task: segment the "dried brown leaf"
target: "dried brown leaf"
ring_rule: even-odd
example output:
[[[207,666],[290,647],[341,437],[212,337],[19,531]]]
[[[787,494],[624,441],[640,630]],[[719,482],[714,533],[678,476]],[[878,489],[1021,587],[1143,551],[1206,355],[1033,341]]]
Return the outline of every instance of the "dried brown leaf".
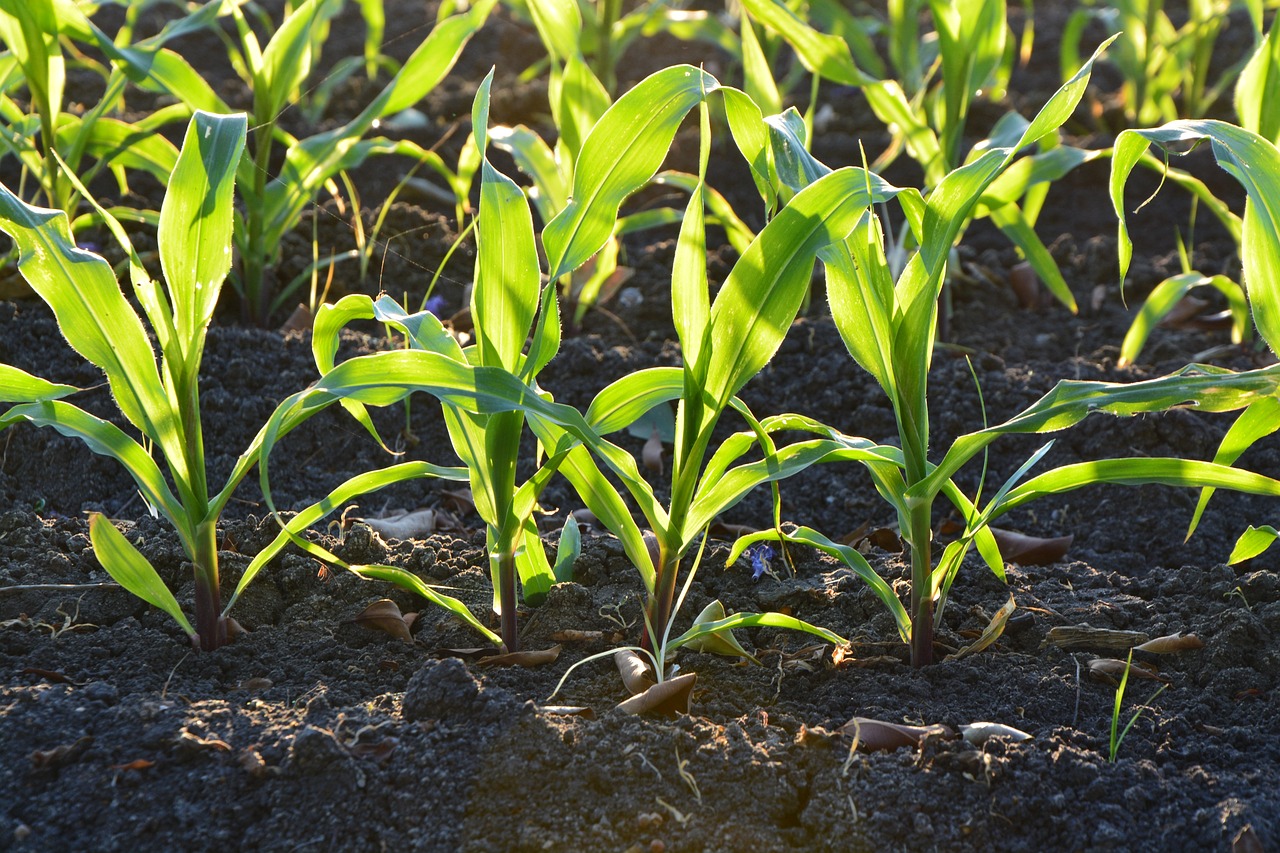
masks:
[[[1011,268],[1008,274],[1009,283],[1017,298],[1020,306],[1024,309],[1033,309],[1039,306],[1042,296],[1042,286],[1039,278],[1029,262],[1022,262]]]
[[[271,679],[263,677],[253,677],[244,680],[235,685],[235,689],[254,691],[259,691],[268,689],[274,685]]]
[[[990,528],[998,545],[1001,555],[1006,561],[1023,565],[1049,565],[1062,559],[1073,542],[1073,535],[1053,538],[1045,538],[1030,536],[994,527]]]
[[[307,305],[299,303],[289,317],[278,329],[278,333],[285,335],[292,333],[302,333],[312,330],[314,323],[314,317]]]
[[[646,469],[660,476],[663,472],[664,464],[663,457],[664,453],[662,439],[656,424],[642,450],[642,460]]]
[[[643,693],[654,686],[655,682],[651,674],[649,663],[632,649],[621,649],[614,653],[615,664],[629,693],[635,696]]]
[[[48,769],[60,767],[70,763],[80,756],[93,742],[93,736],[85,735],[72,743],[62,745],[46,750],[37,750],[32,752],[29,757],[35,769]]]
[[[412,642],[409,626],[396,603],[389,599],[381,599],[368,606],[356,617],[348,621],[369,628],[383,631],[397,638],[408,642]]]
[[[991,619],[979,638],[969,645],[957,651],[951,658],[958,659],[985,650],[1001,636],[1010,617],[1016,608],[1016,603],[1011,595],[1009,600]]]
[[[855,716],[840,728],[841,733],[855,738],[857,748],[867,751],[883,751],[892,750],[905,746],[918,747],[925,738],[933,736],[949,739],[955,737],[955,732],[949,727],[942,724],[919,726],[891,723],[874,719]]]
[[[1031,739],[1032,735],[1016,728],[999,723],[991,722],[976,722],[976,723],[960,726],[963,738],[969,743],[980,746],[993,737],[1003,737],[1015,742]]]
[[[618,705],[617,709],[629,714],[653,714],[670,717],[683,713],[689,713],[692,691],[696,682],[696,673],[688,673],[652,686],[643,692],[633,696]]]
[[[1169,654],[1198,649],[1205,647],[1203,641],[1197,636],[1193,634],[1186,634],[1177,633],[1155,638],[1139,645],[1134,646],[1134,650],[1156,654]]]
[[[533,667],[545,665],[554,662],[558,657],[563,647],[558,644],[547,649],[512,652],[493,655],[481,658],[476,662],[478,666],[510,666]]]
[[[1232,841],[1231,853],[1265,853],[1265,848],[1253,829],[1252,824],[1247,824],[1239,830]]]
[[[437,529],[437,511],[428,508],[409,512],[405,512],[382,518],[358,518],[385,539],[411,540],[428,537]]]
[[[578,716],[590,720],[594,720],[596,715],[593,709],[587,706],[547,705],[538,709],[547,714],[562,716]]]
[[[1124,660],[1105,658],[1098,658],[1089,662],[1089,668],[1090,676],[1105,683],[1118,685],[1128,666],[1130,680],[1137,679],[1152,680],[1171,685],[1172,680],[1145,666],[1134,660],[1131,666]]]
[[[1087,625],[1078,626],[1060,626],[1052,628],[1047,632],[1045,643],[1053,645],[1063,650],[1088,649],[1123,652],[1149,640],[1149,635],[1136,631],[1125,631],[1092,627]]]
[[[118,771],[143,770],[155,766],[155,761],[144,759],[136,759],[126,763],[110,765],[111,769]]]

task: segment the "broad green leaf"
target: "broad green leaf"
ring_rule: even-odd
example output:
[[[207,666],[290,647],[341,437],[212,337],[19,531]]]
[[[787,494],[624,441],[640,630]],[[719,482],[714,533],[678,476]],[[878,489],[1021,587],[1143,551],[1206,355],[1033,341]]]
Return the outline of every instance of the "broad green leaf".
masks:
[[[894,194],[887,184],[870,180],[864,170],[850,167],[831,173],[798,193],[763,229],[734,266],[717,295],[711,311],[711,338],[706,353],[706,392],[715,407],[720,408],[772,358],[807,294],[816,252],[833,242],[845,239],[871,204],[884,202]]]
[[[109,575],[127,591],[168,614],[177,622],[188,636],[195,636],[195,630],[182,611],[176,599],[144,556],[117,530],[109,519],[98,513],[93,513],[89,519],[90,536],[96,558]]]
[[[1180,487],[1205,487],[1226,488],[1250,494],[1280,497],[1280,481],[1258,474],[1210,462],[1172,458],[1147,458],[1113,459],[1076,463],[1048,471],[1011,490],[1006,496],[1003,504],[993,513],[992,518],[1049,494],[1058,494],[1091,485],[1109,483],[1128,485],[1156,484]]]
[[[671,286],[673,319],[682,351],[686,371],[700,371],[705,367],[700,362],[701,350],[706,339],[710,308],[704,208],[705,181],[711,145],[709,114],[704,102],[700,107],[700,138],[699,171],[696,185],[691,194],[681,226],[673,263]]]
[[[817,32],[779,0],[742,0],[742,5],[751,18],[782,36],[795,51],[801,62],[810,73],[844,85],[858,86],[871,81],[855,67],[847,44],[840,37]]]
[[[494,75],[491,70],[477,93],[473,110],[473,129],[483,158],[480,203],[476,233],[477,255],[475,280],[470,299],[480,364],[502,367],[513,374],[519,370],[523,347],[538,307],[541,285],[539,264],[534,238],[531,213],[521,188],[491,165],[485,153],[486,148],[489,90]]]
[[[1262,438],[1280,430],[1280,399],[1269,395],[1250,404],[1228,430],[1215,454],[1213,462],[1226,465],[1234,464],[1245,451]],[[1214,492],[1213,488],[1205,488],[1201,493],[1187,533],[1188,540],[1195,530]]]
[[[465,481],[467,476],[465,469],[439,466],[419,460],[391,466],[375,471],[361,473],[347,480],[323,498],[294,515],[270,544],[255,556],[243,573],[232,595],[224,607],[223,614],[228,613],[244,589],[253,581],[263,568],[287,546],[314,524],[329,515],[346,507],[352,499],[401,482],[429,477]]]
[[[529,195],[544,222],[548,221],[567,204],[569,188],[553,151],[536,133],[523,125],[513,127],[497,126],[489,128],[488,135],[491,143],[512,156],[518,169],[532,180],[533,185],[529,190]]]
[[[771,115],[782,112],[782,97],[773,76],[773,72],[757,38],[754,27],[748,15],[743,13],[740,17],[741,49],[741,56],[744,78],[744,88],[748,96],[766,113]]]
[[[694,635],[682,645],[699,652],[732,657],[741,657],[759,665],[759,660],[744,649],[731,631],[723,629],[709,633],[699,633],[704,625],[726,619],[725,607],[717,598],[705,607],[695,619],[689,633]]]
[[[581,266],[611,238],[621,203],[653,177],[666,156],[675,132],[685,115],[720,85],[713,76],[684,64],[656,72],[619,98],[598,121],[585,142],[577,163],[570,203],[542,231],[552,280]]]
[[[419,577],[403,569],[382,565],[353,565],[346,567],[355,574],[365,579],[391,582],[424,598],[430,602],[451,612],[472,628],[481,634],[495,646],[502,647],[502,640],[473,615],[464,603],[455,598],[438,592]]]
[[[1201,365],[1192,365],[1165,377],[1133,383],[1112,383],[1063,380],[1037,402],[1002,424],[962,436],[953,443],[943,459],[927,478],[912,488],[909,495],[916,500],[933,493],[970,459],[999,436],[1005,434],[1046,433],[1068,428],[1096,411],[1122,416],[1187,407],[1212,412],[1233,411],[1280,393],[1280,369],[1266,368],[1237,374]]]
[[[1251,525],[1237,542],[1227,560],[1228,564],[1233,565],[1255,557],[1262,553],[1270,547],[1280,535],[1275,528],[1268,526],[1255,527]]]
[[[581,552],[581,535],[577,521],[573,516],[569,514],[561,531],[553,572],[557,583],[563,583],[573,581],[574,566]]]
[[[903,604],[891,587],[873,569],[862,554],[852,547],[835,543],[817,531],[807,527],[799,527],[791,531],[780,534],[775,530],[767,530],[753,533],[735,540],[727,563],[731,566],[751,544],[763,541],[783,541],[790,544],[804,545],[818,549],[839,560],[868,585],[893,616],[903,642],[909,642],[911,632],[910,619]]]
[[[274,119],[310,73],[312,66],[313,28],[321,24],[334,14],[342,4],[342,0],[305,0],[302,4],[292,8],[271,38],[261,57],[261,67],[255,75],[255,115]]]
[[[1280,18],[1272,21],[1266,38],[1259,45],[1238,78],[1235,93],[1234,104],[1240,126],[1256,133],[1275,144],[1280,145],[1280,111],[1275,110],[1275,105],[1280,102]]]
[[[0,403],[28,403],[59,399],[81,390],[73,386],[49,382],[12,366],[0,364]]]
[[[1152,143],[1169,150],[1170,146],[1209,140],[1217,163],[1243,186],[1248,196],[1244,218],[1241,251],[1244,280],[1259,333],[1274,353],[1280,345],[1280,281],[1274,273],[1280,266],[1280,150],[1259,135],[1223,122],[1208,120],[1181,120],[1150,130],[1125,130],[1117,137],[1110,181],[1112,203],[1119,220],[1118,236],[1121,277],[1127,272],[1133,254],[1123,204],[1123,190],[1131,170]]]
[[[167,458],[180,460],[184,454],[172,405],[163,387],[151,347],[141,321],[125,299],[109,265],[102,258],[78,248],[70,232],[66,213],[29,206],[0,184],[0,229],[11,236],[20,251],[19,268],[30,285],[53,309],[63,334],[75,350],[106,373],[113,395],[125,417],[162,448]]]
[[[722,619],[698,624],[667,644],[667,650],[673,650],[688,645],[704,637],[723,634],[737,628],[768,627],[799,631],[813,635],[837,646],[848,646],[848,641],[827,629],[812,625],[797,618],[779,613],[767,613],[761,614],[741,613]]]
[[[1232,316],[1232,339],[1234,343],[1240,343],[1246,330],[1249,317],[1248,303],[1242,288],[1225,276],[1219,275],[1210,277],[1194,272],[1169,277],[1156,286],[1148,296],[1139,313],[1132,323],[1123,340],[1118,365],[1124,366],[1134,362],[1152,331],[1173,309],[1191,289],[1200,286],[1212,286],[1226,297]]]
[[[231,266],[232,210],[235,171],[245,144],[247,121],[246,115],[220,116],[197,111],[189,126],[163,202],[157,236],[162,269],[167,283],[181,357],[193,382],[198,365],[206,328],[210,322],[222,284]]]

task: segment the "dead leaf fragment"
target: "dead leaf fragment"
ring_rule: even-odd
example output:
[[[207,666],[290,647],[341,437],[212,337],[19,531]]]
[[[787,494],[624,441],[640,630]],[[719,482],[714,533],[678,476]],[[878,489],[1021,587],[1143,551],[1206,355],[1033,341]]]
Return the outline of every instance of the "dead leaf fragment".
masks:
[[[300,333],[312,330],[314,323],[314,317],[307,305],[299,303],[285,322],[277,330],[279,334],[286,335],[294,332]]]
[[[175,739],[175,745],[180,752],[200,752],[209,751],[228,752],[232,751],[231,745],[225,741],[215,736],[202,736],[184,728]]]
[[[658,475],[662,475],[664,466],[663,453],[663,446],[660,433],[655,424],[650,435],[643,448],[642,453],[642,462],[648,470]]]
[[[1063,650],[1088,649],[1123,652],[1149,640],[1149,635],[1141,632],[1096,628],[1086,625],[1078,626],[1060,626],[1052,628],[1047,632],[1045,643],[1054,645]]]
[[[514,652],[497,654],[483,657],[476,661],[477,666],[511,666],[532,667],[544,665],[554,662],[558,657],[563,647],[558,644],[547,649]]]
[[[998,528],[990,527],[998,546],[1001,554],[1005,561],[1025,565],[1049,565],[1062,559],[1073,542],[1073,535],[1053,538],[1044,538],[1031,536]]]
[[[50,769],[60,767],[70,763],[80,756],[93,742],[93,736],[86,735],[72,743],[62,745],[46,750],[37,750],[32,752],[29,757],[35,769]]]
[[[238,689],[252,691],[259,691],[268,689],[274,685],[271,679],[263,677],[252,677],[239,683],[234,688]]]
[[[1125,671],[1128,666],[1130,679],[1141,679],[1158,681],[1167,684],[1171,684],[1172,680],[1135,660],[1131,665],[1124,660],[1105,658],[1098,658],[1089,662],[1089,668],[1090,676],[1099,681],[1110,684],[1117,685],[1124,676]]]
[[[134,771],[143,770],[155,766],[155,762],[147,759],[136,759],[126,763],[111,765],[111,770],[122,771]]]
[[[349,622],[359,624],[365,627],[382,631],[407,642],[412,642],[412,638],[409,628],[409,623],[395,602],[389,599],[381,599],[371,604]]]
[[[941,724],[919,726],[891,723],[874,719],[855,716],[840,728],[840,733],[855,738],[856,748],[868,751],[889,751],[905,746],[916,748],[928,737],[955,738],[955,732],[948,726]]]
[[[670,717],[689,713],[692,691],[696,682],[696,673],[688,673],[652,686],[640,694],[634,695],[617,706],[618,710],[631,714],[652,714]]]
[[[1017,298],[1020,306],[1024,309],[1034,309],[1040,304],[1042,288],[1039,278],[1029,262],[1022,262],[1011,268],[1008,274],[1009,283]]]
[[[585,706],[551,705],[546,705],[538,709],[549,715],[568,716],[578,716],[590,720],[596,719],[595,711],[591,707]]]
[[[641,694],[653,687],[656,683],[652,677],[648,662],[633,650],[629,649],[621,649],[614,653],[615,664],[629,693],[633,696]]]
[[[1179,633],[1155,638],[1139,645],[1134,646],[1134,650],[1156,654],[1169,654],[1198,649],[1205,647],[1203,641],[1193,634],[1184,635]]]
[[[1247,824],[1233,837],[1231,853],[1265,853],[1265,848],[1253,829],[1252,824]]]
[[[405,540],[425,538],[435,532],[437,526],[436,511],[428,508],[398,514],[382,518],[365,518],[356,520],[362,521],[383,538]]]
[[[1001,636],[1010,617],[1016,608],[1016,603],[1011,595],[1009,600],[991,619],[979,638],[969,645],[959,650],[949,657],[957,659],[985,650]]]
[[[1031,734],[1013,727],[999,723],[991,722],[975,722],[977,723],[959,726],[964,740],[977,746],[981,746],[992,737],[1003,737],[1015,742],[1028,740],[1032,738]]]

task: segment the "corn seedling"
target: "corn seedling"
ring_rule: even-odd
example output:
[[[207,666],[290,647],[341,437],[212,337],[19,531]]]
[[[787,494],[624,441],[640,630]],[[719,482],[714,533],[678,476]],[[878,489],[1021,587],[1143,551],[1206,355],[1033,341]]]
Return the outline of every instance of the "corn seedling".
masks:
[[[1123,188],[1135,162],[1153,143],[1169,153],[1208,141],[1218,164],[1244,187],[1247,197],[1240,240],[1242,276],[1257,332],[1274,355],[1280,345],[1280,288],[1273,273],[1280,265],[1280,150],[1268,139],[1247,129],[1216,120],[1181,120],[1151,130],[1126,130],[1117,137],[1110,191],[1119,222],[1119,254],[1121,275],[1126,272],[1133,252],[1123,205]],[[1245,409],[1228,430],[1214,458],[1215,464],[1232,465],[1256,442],[1280,428],[1280,401],[1274,393],[1256,399],[1242,398],[1237,408]],[[1273,527],[1249,527],[1236,544],[1228,561],[1234,563],[1262,554],[1275,539]],[[1223,382],[1245,382],[1274,375],[1274,366],[1235,374],[1222,371]],[[1187,533],[1189,537],[1197,527],[1213,493],[1212,486],[1203,489]]]
[[[127,171],[146,171],[164,183],[177,160],[178,149],[156,131],[168,124],[187,117],[184,109],[164,108],[131,125],[109,114],[128,82],[124,74],[99,68],[107,86],[103,97],[80,114],[64,109],[67,60],[61,41],[86,42],[90,36],[88,19],[77,4],[6,0],[0,3],[0,41],[7,49],[0,57],[0,153],[15,156],[49,207],[67,213],[74,232],[95,218],[92,212],[78,219],[82,188],[104,170],[112,170],[122,193],[128,192]],[[155,212],[129,211],[131,218],[141,215],[155,222]],[[69,171],[80,177],[77,182],[65,173]],[[31,196],[20,186],[18,195]]]
[[[393,141],[383,137],[366,138],[379,122],[414,105],[445,76],[474,32],[479,29],[498,0],[479,0],[467,11],[442,20],[371,103],[346,125],[302,139],[293,138],[278,125],[281,113],[296,101],[317,59],[313,28],[322,27],[341,5],[342,0],[306,0],[292,8],[263,48],[240,3],[209,4],[151,39],[122,49],[98,31],[96,44],[142,88],[172,94],[190,108],[225,113],[229,108],[182,57],[162,45],[176,35],[215,23],[212,15],[224,13],[231,16],[238,40],[228,41],[229,57],[252,90],[253,145],[243,154],[237,175],[243,199],[234,235],[240,265],[233,279],[246,320],[263,323],[289,300],[290,292],[274,284],[270,268],[277,258],[282,237],[296,227],[303,211],[322,190],[338,195],[336,176],[363,163],[371,155],[399,154],[421,161],[451,182],[456,178],[438,154],[406,140]],[[283,166],[277,176],[269,172],[279,147],[284,147]]]
[[[1231,11],[1238,9],[1248,9],[1258,39],[1262,31],[1262,3],[1251,0],[1192,0],[1185,4],[1188,19],[1181,27],[1176,26],[1164,9],[1164,0],[1113,0],[1103,3],[1087,0],[1071,14],[1062,34],[1061,55],[1064,80],[1080,65],[1079,47],[1085,27],[1092,20],[1101,22],[1108,32],[1118,37],[1106,58],[1119,67],[1124,77],[1123,93],[1125,119],[1139,125],[1150,125],[1179,118],[1203,118],[1231,87],[1245,64],[1243,60],[1222,71],[1216,81],[1210,82],[1209,77],[1216,41]]]
[[[231,261],[232,205],[235,170],[246,136],[246,117],[197,113],[190,122],[158,219],[159,254],[166,287],[152,281],[134,253],[129,252],[133,293],[146,315],[161,351],[159,368],[142,321],[126,299],[107,261],[75,246],[65,212],[29,206],[0,185],[0,228],[11,236],[20,251],[19,268],[33,290],[50,305],[70,346],[105,372],[111,393],[123,417],[141,434],[141,443],[116,425],[91,415],[64,399],[80,389],[48,382],[11,366],[0,366],[0,400],[15,404],[0,417],[0,427],[24,420],[81,439],[96,453],[114,458],[126,468],[148,505],[174,525],[195,573],[195,626],[188,621],[175,598],[146,559],[102,514],[90,518],[90,535],[99,563],[123,588],[169,614],[202,649],[213,650],[227,641],[227,611],[220,606],[216,522],[235,488],[256,462],[260,445],[257,439],[239,459],[222,490],[212,496],[207,482],[197,379],[208,326]],[[129,240],[109,212],[99,211],[126,249]],[[146,447],[159,449],[174,485],[173,490]],[[262,555],[264,561],[289,542],[282,537]]]
[[[1019,482],[1049,449],[1047,444],[1013,474],[984,506],[960,492],[950,478],[1001,434],[1050,432],[1065,429],[1097,410],[1122,416],[1192,405],[1207,411],[1234,410],[1276,393],[1277,371],[1232,375],[1197,365],[1168,377],[1129,385],[1064,381],[1035,404],[1004,423],[957,438],[936,466],[929,462],[928,372],[934,346],[937,303],[953,238],[989,187],[1007,170],[1019,151],[1066,122],[1086,87],[1092,59],[1045,104],[1012,146],[990,148],[945,178],[926,198],[917,189],[894,190],[918,243],[895,280],[887,259],[879,219],[869,208],[848,240],[826,249],[827,288],[835,323],[855,361],[874,377],[893,405],[901,448],[888,448],[811,423],[784,423],[783,428],[816,431],[847,447],[845,454],[833,452],[828,459],[855,459],[866,466],[880,494],[895,508],[911,559],[911,597],[906,608],[857,551],[837,544],[807,527],[787,534],[775,529],[739,539],[730,558],[734,559],[755,540],[778,539],[813,545],[844,561],[865,580],[893,614],[916,667],[931,663],[935,612],[945,606],[948,591],[969,549],[974,546],[995,575],[1003,578],[1003,561],[989,525],[1000,515],[1037,498],[1100,483],[1159,483],[1178,486],[1220,485],[1261,494],[1277,494],[1280,482],[1219,464],[1177,459],[1111,459],[1067,465]],[[952,502],[965,520],[964,534],[946,546],[935,568],[932,556],[932,505],[940,494]],[[779,168],[779,176],[820,175],[826,168],[809,157],[792,168]]]
[[[1116,690],[1111,719],[1108,760],[1111,764],[1116,762],[1120,747],[1124,739],[1140,717],[1143,710],[1161,694],[1169,686],[1163,683],[1144,705],[1138,707],[1134,712],[1122,730],[1118,728],[1122,702],[1132,667],[1132,650],[1130,650],[1121,678]]]

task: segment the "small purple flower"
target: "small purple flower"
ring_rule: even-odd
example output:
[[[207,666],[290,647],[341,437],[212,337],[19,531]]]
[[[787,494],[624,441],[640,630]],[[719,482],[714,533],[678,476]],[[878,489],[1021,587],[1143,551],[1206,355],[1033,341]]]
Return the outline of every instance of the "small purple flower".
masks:
[[[752,576],[753,582],[758,582],[763,575],[772,573],[770,561],[776,555],[773,547],[766,543],[761,542],[750,546],[744,554],[751,560]]]
[[[443,318],[447,307],[447,301],[443,295],[433,295],[425,302],[425,309],[435,316]]]

